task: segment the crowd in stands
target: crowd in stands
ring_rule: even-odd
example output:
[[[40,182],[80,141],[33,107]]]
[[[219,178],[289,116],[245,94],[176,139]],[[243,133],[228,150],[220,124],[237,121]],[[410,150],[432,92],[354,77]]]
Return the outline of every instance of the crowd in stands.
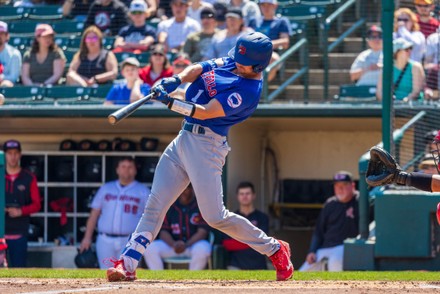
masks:
[[[61,0],[57,1],[23,0],[3,4],[18,7],[34,7],[48,5],[58,5],[61,18],[84,23],[84,28],[80,37],[64,32],[59,34],[66,38],[79,39],[76,46],[58,46],[59,42],[54,21],[40,20],[31,24],[36,25],[32,43],[19,49],[8,43],[9,38],[18,35],[8,30],[13,21],[0,21],[0,87],[11,87],[15,84],[29,86],[45,86],[66,85],[84,87],[91,87],[122,82],[123,86],[114,87],[108,94],[105,104],[127,103],[136,99],[145,88],[141,83],[152,86],[161,79],[172,75],[179,71],[179,67],[195,62],[227,56],[237,39],[244,33],[255,31],[263,32],[272,38],[277,51],[288,48],[291,32],[289,20],[275,16],[277,0],[263,0],[257,3],[247,0],[234,0],[230,2],[174,0],[162,1],[157,5],[155,0],[94,0]],[[127,80],[128,71],[130,67],[138,67],[139,72],[135,82]],[[135,65],[133,61],[122,63],[125,58],[131,56],[140,61],[145,54],[149,55],[149,60]],[[116,93],[126,95],[128,90],[131,94],[130,98],[115,97]],[[274,78],[278,69],[274,69],[269,77],[269,81]],[[173,60],[182,55],[184,64]],[[279,59],[278,53],[274,51],[273,60]],[[109,37],[113,44],[103,44]],[[184,93],[185,87],[179,90]],[[131,54],[123,57],[124,53]]]
[[[439,98],[438,89],[438,79],[439,30],[440,22],[433,16],[435,7],[433,0],[413,0],[414,7],[399,7],[394,14],[393,41],[393,100],[407,102]],[[366,37],[369,49],[360,53],[353,63],[350,72],[351,81],[359,85],[370,85],[377,86],[376,95],[379,101],[382,99],[382,67],[383,63],[382,48],[382,31],[380,27],[374,25],[369,29]]]

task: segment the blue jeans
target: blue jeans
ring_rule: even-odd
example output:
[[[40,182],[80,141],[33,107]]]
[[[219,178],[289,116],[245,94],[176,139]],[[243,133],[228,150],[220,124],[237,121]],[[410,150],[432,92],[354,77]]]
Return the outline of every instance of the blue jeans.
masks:
[[[28,241],[26,236],[23,236],[18,239],[12,240],[8,240],[7,238],[6,242],[8,246],[7,250],[8,252],[8,263],[9,267],[13,268],[14,267],[26,267],[27,259],[27,243]]]

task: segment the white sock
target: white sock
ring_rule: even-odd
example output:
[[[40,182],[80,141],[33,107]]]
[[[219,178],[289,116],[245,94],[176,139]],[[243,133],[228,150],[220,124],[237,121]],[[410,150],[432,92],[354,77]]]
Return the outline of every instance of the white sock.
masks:
[[[124,261],[124,266],[128,272],[134,272],[138,266],[139,262],[145,251],[147,246],[152,241],[153,237],[150,232],[141,232],[137,233],[133,233],[129,241],[123,251],[121,257]]]

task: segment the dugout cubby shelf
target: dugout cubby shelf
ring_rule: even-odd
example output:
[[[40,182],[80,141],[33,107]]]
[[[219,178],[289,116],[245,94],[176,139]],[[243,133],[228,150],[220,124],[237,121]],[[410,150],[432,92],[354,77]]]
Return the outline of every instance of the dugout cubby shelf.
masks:
[[[90,205],[94,195],[103,183],[117,179],[115,169],[119,157],[134,156],[137,168],[137,180],[150,187],[161,152],[106,152],[84,151],[58,151],[42,152],[34,151],[32,152],[23,152],[21,165],[36,175],[41,196],[41,210],[31,216],[31,224],[29,232],[29,240],[31,244],[36,246],[61,245],[77,245],[83,237],[85,226],[90,210]]]

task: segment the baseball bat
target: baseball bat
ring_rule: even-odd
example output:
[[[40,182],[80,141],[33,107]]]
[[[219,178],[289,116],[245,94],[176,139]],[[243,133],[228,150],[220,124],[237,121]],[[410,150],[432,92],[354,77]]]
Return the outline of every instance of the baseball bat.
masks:
[[[157,94],[156,92],[152,92],[138,100],[127,105],[112,113],[108,116],[108,120],[110,124],[114,125],[130,115],[135,111],[141,106],[150,100],[154,98]]]

